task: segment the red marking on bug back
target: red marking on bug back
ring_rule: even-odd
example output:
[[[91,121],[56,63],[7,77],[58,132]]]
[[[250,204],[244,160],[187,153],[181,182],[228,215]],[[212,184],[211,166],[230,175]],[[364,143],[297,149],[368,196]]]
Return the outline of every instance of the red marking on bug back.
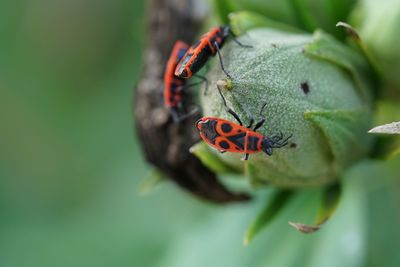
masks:
[[[176,67],[189,47],[187,44],[181,41],[177,41],[174,46],[171,53],[166,65],[166,69],[164,75],[164,102],[166,107],[177,107],[181,100],[182,96],[182,90],[185,83],[185,80],[175,76],[174,73]]]
[[[179,63],[176,67],[175,72],[175,76],[186,79],[189,78],[205,65],[209,57],[214,56],[217,52],[216,48],[214,44],[216,42],[219,47],[223,47],[222,46],[226,38],[229,34],[229,26],[219,26],[213,28],[208,32],[201,36],[201,37],[195,44],[190,47]]]
[[[228,120],[216,117],[203,117],[196,122],[196,126],[199,131],[201,137],[206,143],[222,152],[228,152],[244,153],[245,155],[244,160],[247,160],[250,154],[261,152],[265,152],[266,154],[271,156],[274,148],[280,148],[287,145],[292,135],[285,138],[282,133],[268,137],[256,132],[265,122],[265,119],[263,118],[255,124],[253,129],[254,118],[250,120],[250,124],[245,128],[237,113],[227,106],[226,100],[221,91],[219,85],[217,88],[227,112],[233,116],[239,124],[232,122]],[[261,117],[266,104],[266,103],[261,107],[260,114]]]
[[[203,117],[195,124],[200,133],[201,138],[208,144],[220,151],[224,151],[236,153],[252,154],[257,153],[262,151],[262,143],[264,139],[263,135],[250,129],[225,119],[214,117]]]

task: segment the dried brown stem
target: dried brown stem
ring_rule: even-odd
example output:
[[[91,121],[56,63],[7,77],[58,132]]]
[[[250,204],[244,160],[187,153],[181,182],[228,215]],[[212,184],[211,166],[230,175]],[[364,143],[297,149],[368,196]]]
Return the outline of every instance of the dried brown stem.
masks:
[[[194,126],[195,121],[199,119],[200,115],[193,116],[178,124],[173,123],[167,109],[163,107],[162,90],[162,80],[164,67],[174,42],[179,39],[191,43],[196,36],[207,13],[203,1],[197,0],[186,1],[182,0],[151,0],[147,46],[144,56],[144,65],[140,80],[135,91],[134,104],[134,113],[136,129],[142,145],[147,160],[154,165],[163,173],[183,188],[202,198],[213,202],[224,203],[249,199],[248,195],[240,193],[233,193],[217,180],[216,175],[202,164],[196,157],[189,153],[189,148],[199,140],[199,136]],[[190,92],[186,97],[190,100]]]

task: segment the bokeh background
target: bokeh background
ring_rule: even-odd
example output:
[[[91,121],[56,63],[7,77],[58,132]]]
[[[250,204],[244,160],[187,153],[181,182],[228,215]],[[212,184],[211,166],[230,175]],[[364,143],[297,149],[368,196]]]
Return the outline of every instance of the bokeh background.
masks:
[[[145,198],[138,196],[138,185],[152,170],[144,161],[134,135],[131,108],[133,89],[140,72],[145,32],[144,22],[145,10],[145,1],[117,0],[113,1],[47,0],[0,1],[0,4],[0,198],[0,266],[154,266],[165,252],[172,237],[180,234],[183,228],[190,228],[206,207],[171,185],[162,186],[158,193]],[[193,207],[198,208],[200,213],[194,212]]]
[[[367,163],[351,173],[352,179],[344,179],[349,193],[344,192],[341,208],[324,230],[311,236],[302,235],[287,226],[287,220],[310,221],[316,209],[318,192],[309,190],[297,195],[295,200],[283,212],[280,217],[247,248],[242,246],[243,233],[269,195],[268,189],[257,193],[259,197],[249,204],[217,206],[195,199],[168,182],[162,184],[146,197],[138,193],[139,184],[152,172],[152,168],[145,163],[135,137],[131,110],[133,89],[140,73],[146,31],[145,27],[146,1],[118,0],[18,0],[0,1],[0,266],[14,267],[55,266],[141,266],[183,266],[360,266],[375,253],[371,266],[395,266],[400,260],[396,248],[399,243],[398,220],[385,220],[389,214],[399,219],[394,211],[399,207],[398,190],[386,191],[393,184],[392,180],[367,192],[363,190],[364,179],[375,180],[374,172],[380,168],[377,164]],[[385,232],[380,228],[367,229],[367,221],[376,225],[384,221]],[[372,207],[376,212],[367,212]]]

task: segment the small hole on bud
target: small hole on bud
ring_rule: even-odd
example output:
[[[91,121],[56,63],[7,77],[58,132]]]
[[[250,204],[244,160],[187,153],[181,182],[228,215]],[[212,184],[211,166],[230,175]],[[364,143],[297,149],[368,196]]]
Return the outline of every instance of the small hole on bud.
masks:
[[[290,148],[297,148],[297,144],[295,143],[290,143]]]

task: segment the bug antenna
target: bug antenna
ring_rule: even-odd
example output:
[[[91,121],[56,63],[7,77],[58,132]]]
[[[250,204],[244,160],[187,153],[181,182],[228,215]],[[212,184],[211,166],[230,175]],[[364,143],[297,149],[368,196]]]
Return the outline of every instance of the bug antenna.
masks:
[[[223,95],[221,91],[220,86],[221,85],[217,84],[217,88],[220,95],[223,101],[223,103],[227,112],[233,116],[237,121],[240,125],[244,125],[243,124],[239,117],[237,113],[232,110],[232,109],[228,107],[224,96]]]
[[[225,98],[222,93],[220,87],[219,83],[218,85],[217,83],[217,88],[220,95],[222,99],[223,103],[226,109],[227,108],[228,108]]]
[[[265,102],[261,108],[260,111],[259,115],[262,116],[262,114],[267,104],[267,102]]]
[[[240,46],[243,47],[249,48],[253,48],[253,46],[252,45],[248,45],[244,44],[237,40],[237,35],[235,35],[230,26],[229,29],[229,34],[232,38],[232,40]],[[249,36],[247,32],[245,32],[243,33],[247,36]],[[240,28],[239,30],[242,32],[242,31]]]

